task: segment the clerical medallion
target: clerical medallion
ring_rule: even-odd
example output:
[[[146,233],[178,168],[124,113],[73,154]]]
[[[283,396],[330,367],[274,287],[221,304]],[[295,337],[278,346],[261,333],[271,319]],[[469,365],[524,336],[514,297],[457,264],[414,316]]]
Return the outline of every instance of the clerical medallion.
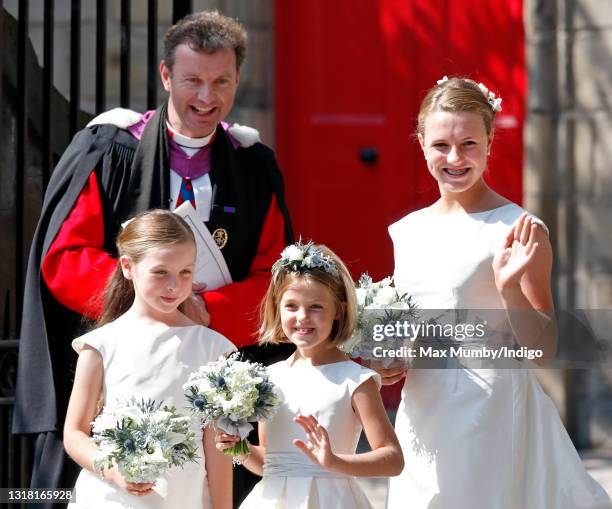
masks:
[[[223,228],[218,228],[213,232],[212,236],[219,248],[219,249],[223,249],[223,248],[226,244],[228,240],[228,235],[227,231]]]

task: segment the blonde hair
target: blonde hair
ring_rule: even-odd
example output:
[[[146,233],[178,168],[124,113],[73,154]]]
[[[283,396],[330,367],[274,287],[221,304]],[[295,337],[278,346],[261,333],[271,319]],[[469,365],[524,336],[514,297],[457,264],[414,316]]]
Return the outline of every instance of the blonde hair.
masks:
[[[339,317],[335,322],[330,333],[330,339],[332,343],[338,345],[348,340],[352,334],[357,322],[357,301],[354,285],[350,274],[346,266],[336,254],[324,245],[314,245],[313,247],[321,251],[323,255],[329,256],[338,270],[338,275],[334,276],[321,267],[304,269],[300,272],[293,271],[286,267],[282,267],[274,272],[268,288],[260,306],[260,312],[261,324],[259,330],[259,344],[290,342],[282,330],[279,305],[283,295],[290,285],[302,278],[322,284],[330,290],[333,296]]]
[[[487,134],[489,138],[493,130],[493,124],[495,112],[476,82],[468,78],[453,77],[436,85],[429,90],[421,103],[418,115],[417,128],[417,133],[424,137],[425,133],[425,123],[427,116],[431,113],[439,111],[450,112],[470,112],[478,114],[483,120]]]
[[[124,256],[128,257],[132,263],[138,263],[149,250],[184,243],[191,243],[195,246],[195,239],[192,231],[188,225],[180,216],[166,210],[154,209],[139,214],[127,223],[117,236],[116,244],[119,257]],[[103,294],[103,310],[95,325],[101,326],[114,320],[126,312],[131,306],[134,300],[134,287],[132,282],[124,277],[120,262],[117,260],[117,267],[108,281]]]

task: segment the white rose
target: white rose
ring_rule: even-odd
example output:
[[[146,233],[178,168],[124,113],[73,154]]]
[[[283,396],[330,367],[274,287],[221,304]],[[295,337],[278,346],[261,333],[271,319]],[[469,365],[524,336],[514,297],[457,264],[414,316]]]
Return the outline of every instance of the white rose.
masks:
[[[106,441],[103,441],[99,446],[99,451],[95,454],[99,454],[100,457],[104,457],[105,458],[112,454],[119,449],[118,448],[114,443]]]
[[[379,290],[374,300],[373,305],[374,308],[384,308],[388,307],[397,300],[397,294],[394,288],[389,286],[385,286]]]
[[[159,410],[149,415],[149,418],[152,423],[162,423],[170,418],[172,415],[171,413],[166,411]]]
[[[358,306],[363,307],[365,304],[366,299],[367,295],[367,290],[363,288],[357,288],[356,290],[357,302]]]
[[[144,416],[143,412],[138,407],[134,405],[135,406],[126,406],[116,410],[117,416],[125,418],[128,417],[132,419],[136,422],[141,422]]]
[[[393,280],[391,276],[387,276],[379,282],[380,286],[383,287],[387,287],[391,285]]]
[[[244,372],[248,372],[252,367],[252,366],[249,362],[241,361],[236,361],[232,364],[232,368],[231,368],[234,373]]]
[[[95,470],[100,470],[106,466],[108,461],[108,456],[113,453],[117,448],[106,443],[102,443],[99,450],[94,453],[93,460],[93,466]]]
[[[113,415],[105,412],[97,417],[93,423],[92,432],[95,433],[100,433],[106,430],[115,428],[117,424],[117,418]]]
[[[303,254],[301,249],[294,245],[290,245],[284,250],[282,254],[283,258],[287,258],[290,261],[298,261],[303,260]]]

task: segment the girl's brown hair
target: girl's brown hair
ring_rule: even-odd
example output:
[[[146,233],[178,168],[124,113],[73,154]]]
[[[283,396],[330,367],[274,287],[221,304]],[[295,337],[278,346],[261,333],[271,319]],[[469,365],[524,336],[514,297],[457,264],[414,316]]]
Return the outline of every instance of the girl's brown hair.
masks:
[[[483,120],[487,134],[489,138],[493,130],[493,124],[495,112],[476,82],[470,79],[453,77],[434,86],[429,91],[421,103],[418,116],[417,127],[417,133],[424,137],[426,117],[431,113],[439,111],[450,112],[470,112],[478,114]]]
[[[192,231],[186,222],[178,215],[166,210],[154,209],[139,214],[127,223],[117,236],[116,244],[119,257],[124,256],[128,257],[132,263],[138,263],[149,250],[182,243],[192,243],[195,247],[195,239]],[[97,321],[97,326],[101,326],[114,320],[126,312],[131,306],[134,300],[134,289],[132,281],[125,278],[122,271],[121,263],[117,260],[117,266],[106,286],[103,296],[103,311]]]
[[[298,272],[293,271],[286,267],[281,267],[274,271],[270,284],[260,306],[260,313],[261,323],[259,331],[259,340],[261,344],[270,343],[275,344],[289,341],[282,329],[279,304],[285,291],[289,288],[291,284],[303,278],[322,284],[330,290],[334,297],[336,307],[339,317],[334,323],[330,335],[331,343],[340,344],[350,339],[357,322],[357,300],[354,285],[350,273],[345,265],[336,254],[324,245],[313,245],[314,248],[321,250],[323,255],[330,257],[338,271],[338,276],[333,275],[321,268],[311,268]]]

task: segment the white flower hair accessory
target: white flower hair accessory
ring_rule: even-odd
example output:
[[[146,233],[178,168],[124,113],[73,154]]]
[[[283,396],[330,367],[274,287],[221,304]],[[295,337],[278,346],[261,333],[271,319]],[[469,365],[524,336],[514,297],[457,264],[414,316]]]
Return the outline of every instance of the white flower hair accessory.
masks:
[[[488,89],[484,84],[478,82],[478,87],[486,98],[492,109],[496,112],[501,112],[502,110],[501,106],[502,98],[496,98],[495,94]]]
[[[272,273],[276,274],[281,270],[303,273],[317,268],[321,269],[335,277],[339,277],[339,272],[333,260],[329,255],[325,255],[321,249],[314,246],[311,240],[303,245],[301,240],[287,247],[282,251],[280,259],[276,261],[272,267]]]
[[[131,218],[121,223],[121,229],[125,229],[128,225],[129,224],[136,218],[134,217]]]
[[[501,106],[502,98],[500,97],[496,97],[494,93],[490,91],[483,83],[478,83],[477,85],[487,100],[492,109],[496,112],[501,112],[502,110]],[[436,81],[437,85],[441,85],[449,80],[448,76],[444,75],[442,79]]]

